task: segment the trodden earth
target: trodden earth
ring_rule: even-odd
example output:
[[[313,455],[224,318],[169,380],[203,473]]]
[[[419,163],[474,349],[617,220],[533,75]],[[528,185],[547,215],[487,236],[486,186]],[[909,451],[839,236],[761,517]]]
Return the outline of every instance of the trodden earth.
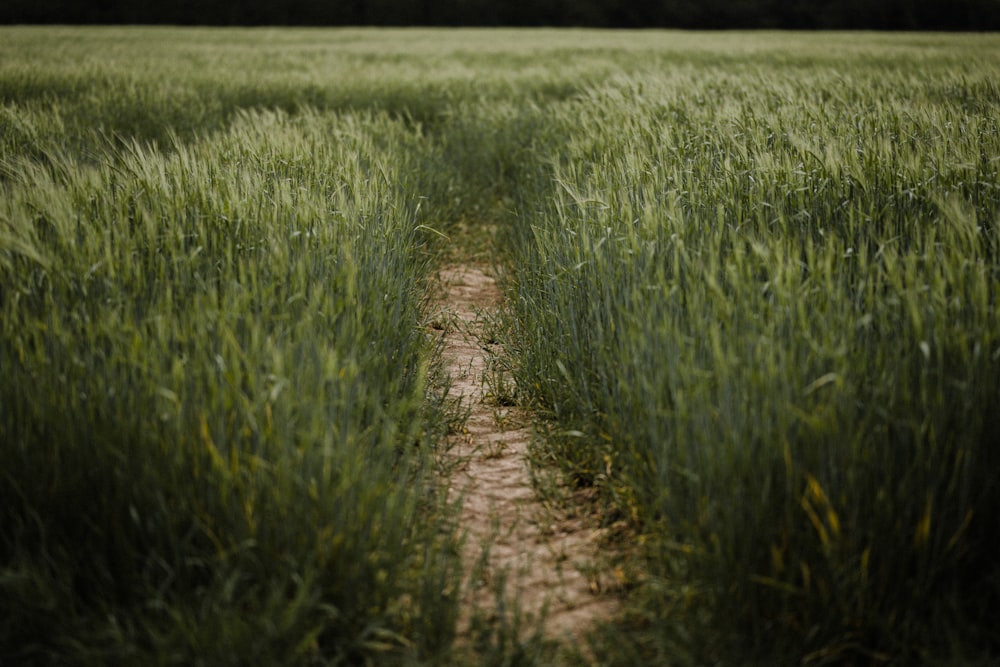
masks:
[[[469,265],[456,265],[440,270],[439,317],[444,367],[450,378],[451,393],[460,397],[468,415],[463,429],[451,435],[448,452],[452,464],[451,489],[461,497],[461,529],[465,535],[463,559],[466,576],[459,626],[460,641],[473,641],[478,626],[510,623],[512,615],[519,619],[522,633],[585,651],[586,632],[598,622],[611,619],[619,607],[614,576],[603,575],[610,560],[605,533],[589,513],[564,502],[549,502],[533,483],[540,471],[530,469],[529,450],[535,432],[530,415],[490,394],[486,375],[493,350],[484,329],[503,296],[489,268]]]

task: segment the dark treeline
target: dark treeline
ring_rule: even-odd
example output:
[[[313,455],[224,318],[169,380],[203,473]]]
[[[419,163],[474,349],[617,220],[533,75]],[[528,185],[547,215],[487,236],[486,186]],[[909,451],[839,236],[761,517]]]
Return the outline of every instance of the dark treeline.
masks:
[[[728,28],[926,30],[997,30],[1000,26],[1000,0],[632,0],[354,0],[176,0],[172,2],[150,2],[146,0],[97,0],[89,3],[76,0],[3,0],[0,4],[0,23],[239,25],[506,26],[576,26],[621,28],[658,27],[723,29]]]

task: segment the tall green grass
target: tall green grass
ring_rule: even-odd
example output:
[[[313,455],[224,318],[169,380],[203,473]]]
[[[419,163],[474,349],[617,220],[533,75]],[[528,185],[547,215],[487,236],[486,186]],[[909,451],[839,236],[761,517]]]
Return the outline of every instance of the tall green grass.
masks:
[[[4,443],[0,655],[16,662],[286,664],[336,660],[427,658],[448,648],[454,624],[457,579],[451,538],[438,524],[441,496],[430,479],[437,435],[424,397],[430,349],[421,332],[425,240],[397,164],[385,145],[403,130],[384,116],[321,116],[314,113],[246,112],[223,132],[163,153],[134,144],[97,166],[52,153],[44,163],[16,158],[4,163],[0,266],[3,373],[0,436]]]
[[[434,461],[450,415],[434,382],[435,351],[424,335],[426,275],[453,248],[452,230],[498,228],[510,307],[502,323],[518,397],[553,418],[547,456],[564,464],[578,482],[603,488],[614,513],[633,525],[642,574],[629,581],[625,615],[594,648],[606,663],[986,663],[995,659],[999,578],[988,547],[998,531],[994,409],[1000,397],[997,227],[1000,192],[995,36],[551,31],[322,30],[4,27],[0,37],[0,660],[22,664],[229,664],[531,662],[531,650],[502,632],[475,657],[455,653],[458,533]]]
[[[553,118],[571,137],[553,156],[552,199],[527,214],[516,235],[508,342],[517,352],[517,384],[527,397],[551,412],[567,435],[553,441],[553,451],[584,484],[600,484],[638,525],[649,576],[634,597],[632,642],[618,659],[760,662],[854,663],[994,659],[1000,577],[992,551],[1000,495],[995,478],[1000,431],[993,413],[1000,400],[1000,254],[1000,134],[996,61],[957,77],[948,66],[928,67],[918,76],[886,68],[878,61],[845,72],[819,67],[693,68],[620,77],[559,108]]]

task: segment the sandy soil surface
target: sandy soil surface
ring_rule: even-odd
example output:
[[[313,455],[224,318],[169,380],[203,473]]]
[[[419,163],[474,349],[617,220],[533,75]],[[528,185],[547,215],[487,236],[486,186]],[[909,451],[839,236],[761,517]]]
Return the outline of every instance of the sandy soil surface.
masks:
[[[466,583],[460,632],[467,632],[474,611],[498,614],[494,582],[506,579],[506,601],[518,601],[530,634],[545,611],[544,637],[581,642],[584,633],[595,620],[608,619],[618,608],[617,599],[593,566],[607,560],[600,550],[601,530],[573,507],[556,507],[541,500],[533,486],[527,455],[533,432],[529,416],[514,407],[500,405],[488,392],[484,377],[490,353],[483,331],[483,315],[498,306],[502,296],[492,277],[482,268],[459,266],[441,270],[441,313],[444,363],[452,381],[451,395],[460,395],[469,415],[463,432],[454,434],[449,453],[457,468],[451,479],[453,492],[463,496],[462,529],[467,532],[464,570],[476,579]]]

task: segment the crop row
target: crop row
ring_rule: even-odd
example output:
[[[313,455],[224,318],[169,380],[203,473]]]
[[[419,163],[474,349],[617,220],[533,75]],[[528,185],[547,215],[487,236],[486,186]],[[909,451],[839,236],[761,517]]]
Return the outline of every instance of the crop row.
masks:
[[[702,661],[869,661],[953,659],[970,647],[993,654],[998,574],[991,548],[1000,501],[996,479],[1000,430],[993,413],[1000,400],[1000,131],[997,89],[987,69],[958,80],[933,67],[919,77],[857,67],[848,70],[703,69],[622,76],[551,112],[551,122],[565,126],[569,141],[549,153],[555,183],[550,197],[524,212],[514,232],[507,338],[517,389],[556,419],[552,448],[580,483],[605,487],[621,512],[637,523],[647,577],[641,580],[637,659],[666,661],[684,645]]]

